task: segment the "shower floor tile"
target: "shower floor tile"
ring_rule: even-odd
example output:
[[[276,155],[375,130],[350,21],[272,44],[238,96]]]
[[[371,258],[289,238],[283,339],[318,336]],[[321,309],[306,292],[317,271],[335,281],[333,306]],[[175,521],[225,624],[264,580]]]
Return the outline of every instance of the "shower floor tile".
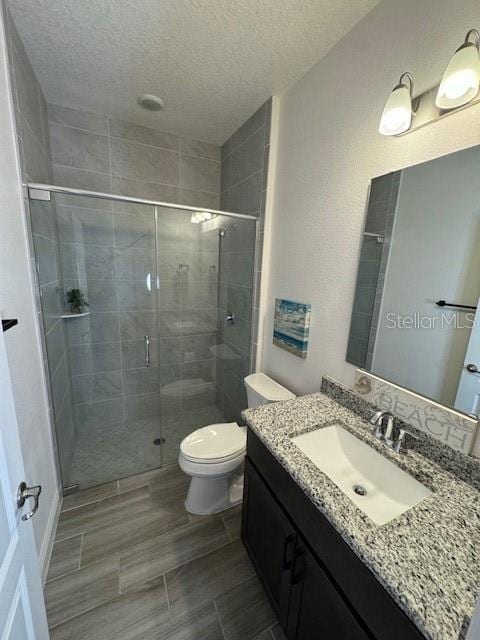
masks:
[[[175,463],[178,459],[179,447],[184,437],[199,427],[214,423],[225,422],[225,418],[214,405],[187,411],[171,417],[162,418],[162,425],[157,417],[130,422],[123,422],[103,428],[81,430],[76,441],[68,484],[78,484],[82,490],[122,478],[130,477],[148,470],[157,469],[163,464]],[[153,441],[161,436],[166,440],[162,446],[154,445]]]
[[[160,437],[160,427],[158,418],[150,418],[132,422],[110,425],[104,429],[92,429],[80,431],[76,441],[68,484],[79,484],[81,489],[94,486],[161,466],[161,447],[153,444],[153,440]]]

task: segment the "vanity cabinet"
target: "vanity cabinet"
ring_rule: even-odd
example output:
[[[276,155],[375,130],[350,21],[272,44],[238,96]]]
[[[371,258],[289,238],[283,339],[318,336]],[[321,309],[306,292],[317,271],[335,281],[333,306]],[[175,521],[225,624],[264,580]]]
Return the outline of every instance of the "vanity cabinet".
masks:
[[[284,628],[287,624],[291,589],[290,583],[297,545],[297,535],[296,531],[283,511],[271,495],[267,487],[247,460],[245,474],[245,494],[248,498],[249,511],[257,517],[246,518],[244,524],[244,542],[254,560],[257,570],[262,577],[266,586],[271,600],[274,604],[280,622]]]
[[[249,429],[245,467],[244,504],[242,515],[242,540],[270,599],[288,640],[328,640],[335,638],[346,640],[424,640],[424,636],[397,605],[370,571],[360,560],[287,472],[276,460],[255,434]]]

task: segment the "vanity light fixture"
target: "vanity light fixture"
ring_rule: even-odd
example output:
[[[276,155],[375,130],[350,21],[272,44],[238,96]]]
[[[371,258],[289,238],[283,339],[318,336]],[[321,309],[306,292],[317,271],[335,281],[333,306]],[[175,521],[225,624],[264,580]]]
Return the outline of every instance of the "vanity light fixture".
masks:
[[[405,132],[410,128],[412,120],[413,77],[411,73],[405,72],[400,77],[399,82],[392,91],[385,105],[380,122],[379,131],[382,135],[389,136],[397,135]]]
[[[475,29],[470,29],[467,33],[464,42],[455,52],[445,70],[442,77],[435,101],[436,106],[441,109],[453,109],[469,103],[477,96],[480,85],[480,33]]]

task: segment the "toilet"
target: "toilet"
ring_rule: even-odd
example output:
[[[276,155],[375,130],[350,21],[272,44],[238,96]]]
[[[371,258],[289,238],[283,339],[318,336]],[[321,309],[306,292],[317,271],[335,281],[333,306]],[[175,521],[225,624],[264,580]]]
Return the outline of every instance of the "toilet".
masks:
[[[179,459],[179,466],[191,479],[185,505],[188,512],[199,515],[204,515],[221,512],[240,502],[243,494],[243,465],[246,449],[246,427],[239,426],[236,422],[207,425],[196,430],[181,441]],[[247,393],[248,407],[253,408],[273,402],[294,399],[295,395],[284,387],[262,373],[255,373],[246,377],[244,381]]]

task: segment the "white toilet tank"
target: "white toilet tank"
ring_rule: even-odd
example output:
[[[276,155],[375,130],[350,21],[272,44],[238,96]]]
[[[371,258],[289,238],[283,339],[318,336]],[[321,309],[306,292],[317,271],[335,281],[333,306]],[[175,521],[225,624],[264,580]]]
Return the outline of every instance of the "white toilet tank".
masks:
[[[260,372],[251,374],[244,379],[245,386],[247,392],[248,408],[253,408],[273,402],[295,399],[296,395],[263,373]]]

